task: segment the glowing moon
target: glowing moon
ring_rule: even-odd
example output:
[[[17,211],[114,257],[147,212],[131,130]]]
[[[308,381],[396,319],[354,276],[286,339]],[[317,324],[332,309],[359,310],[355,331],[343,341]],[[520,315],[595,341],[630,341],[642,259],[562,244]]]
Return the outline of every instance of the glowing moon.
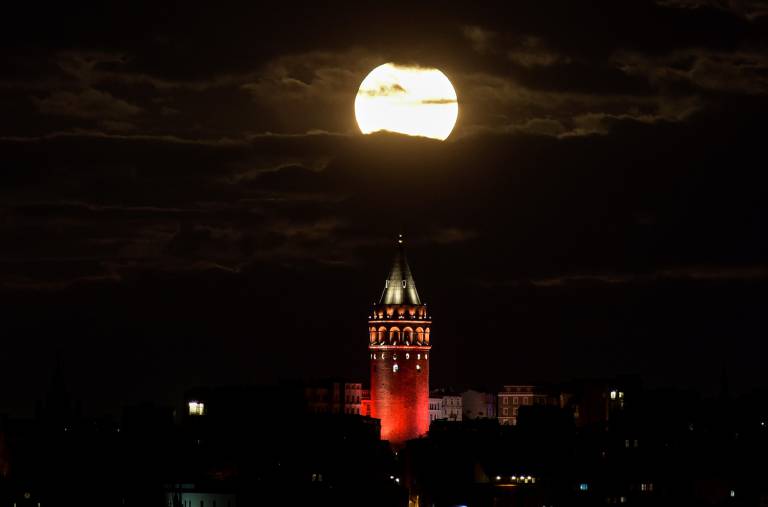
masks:
[[[386,131],[445,140],[450,134],[456,122],[458,114],[457,95],[450,81],[440,70],[433,68],[402,66],[391,63],[387,63],[374,68],[362,82],[358,91],[355,102],[355,114],[360,130],[364,134],[380,131]]]

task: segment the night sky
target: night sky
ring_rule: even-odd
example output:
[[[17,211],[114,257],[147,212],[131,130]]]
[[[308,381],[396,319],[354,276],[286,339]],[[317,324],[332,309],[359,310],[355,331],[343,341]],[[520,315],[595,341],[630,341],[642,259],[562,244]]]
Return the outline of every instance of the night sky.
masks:
[[[734,393],[768,385],[765,373],[768,266],[765,127],[768,110],[768,4],[762,1],[554,2],[537,2],[329,4],[322,8],[277,1],[268,9],[257,2],[164,5],[136,2],[34,4],[25,10],[2,9],[0,68],[0,413],[30,414],[47,389],[59,354],[70,391],[88,414],[111,412],[142,400],[175,404],[187,387],[203,384],[259,383],[338,376],[367,381],[367,314],[382,290],[398,233],[404,232],[416,284],[434,319],[431,386],[484,386],[637,373],[649,386],[669,385],[717,394],[724,367]],[[447,142],[390,134],[360,135],[352,106],[360,82],[372,68],[388,61],[440,68],[454,84],[459,99],[459,121]]]

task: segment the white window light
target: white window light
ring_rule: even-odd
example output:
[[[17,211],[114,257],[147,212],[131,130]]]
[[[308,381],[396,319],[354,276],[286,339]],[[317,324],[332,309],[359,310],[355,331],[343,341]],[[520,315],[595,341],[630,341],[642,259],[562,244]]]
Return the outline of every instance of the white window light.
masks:
[[[613,390],[610,393],[610,398],[613,400],[615,400],[617,395],[617,391]]]
[[[398,372],[399,368],[400,367],[396,364],[393,364],[393,372]]]
[[[409,357],[409,353],[406,353],[405,356],[406,360],[409,359],[410,355]]]
[[[189,411],[189,415],[194,416],[200,416],[204,415],[205,411],[205,406],[203,402],[193,401],[188,402]]]

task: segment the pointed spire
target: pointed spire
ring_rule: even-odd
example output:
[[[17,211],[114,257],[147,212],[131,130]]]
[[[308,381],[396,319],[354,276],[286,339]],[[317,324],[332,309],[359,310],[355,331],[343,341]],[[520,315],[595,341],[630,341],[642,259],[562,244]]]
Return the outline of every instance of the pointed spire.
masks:
[[[418,295],[413,277],[405,255],[403,235],[399,234],[397,239],[395,256],[388,276],[385,282],[385,287],[378,304],[397,305],[403,304],[412,305],[420,305],[422,304]]]

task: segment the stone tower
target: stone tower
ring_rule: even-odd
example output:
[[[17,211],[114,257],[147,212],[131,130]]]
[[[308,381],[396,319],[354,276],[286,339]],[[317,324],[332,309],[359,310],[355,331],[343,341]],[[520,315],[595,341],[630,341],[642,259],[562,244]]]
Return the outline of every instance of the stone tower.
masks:
[[[426,305],[421,302],[405,255],[402,235],[397,240],[394,260],[379,302],[375,304],[369,319],[369,345],[371,372],[371,415],[381,420],[381,437],[396,446],[424,434],[429,430],[429,364],[431,319],[428,315]]]

